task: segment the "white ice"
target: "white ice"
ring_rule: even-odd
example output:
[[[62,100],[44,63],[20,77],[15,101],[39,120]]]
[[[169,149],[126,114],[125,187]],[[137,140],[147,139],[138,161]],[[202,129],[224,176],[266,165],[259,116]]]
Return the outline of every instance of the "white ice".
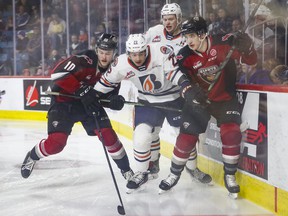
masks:
[[[102,146],[97,137],[89,137],[79,124],[75,125],[64,150],[60,153],[41,160],[36,164],[33,172],[28,179],[22,179],[20,172],[20,166],[26,154],[37,142],[46,137],[46,121],[32,121],[0,120],[0,216],[7,216],[100,216],[111,216],[118,215],[117,208],[120,203],[113,182]],[[274,215],[261,207],[241,198],[234,200],[228,197],[226,189],[217,185],[207,186],[192,181],[184,170],[180,180],[173,190],[158,196],[158,186],[161,180],[169,174],[170,160],[161,156],[160,163],[161,172],[158,179],[149,181],[142,190],[129,195],[125,193],[125,181],[113,161],[111,161],[127,216],[205,216],[237,216],[269,216]],[[128,154],[133,169],[132,142],[120,136]]]

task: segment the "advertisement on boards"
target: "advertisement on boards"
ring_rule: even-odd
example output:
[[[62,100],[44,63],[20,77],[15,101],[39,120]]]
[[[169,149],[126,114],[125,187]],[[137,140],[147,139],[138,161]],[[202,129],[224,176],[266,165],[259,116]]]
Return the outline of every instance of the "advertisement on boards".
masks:
[[[51,98],[49,95],[45,94],[45,91],[51,91],[51,80],[46,79],[40,80],[42,79],[34,79],[28,80],[30,79],[24,80],[23,81],[24,103],[24,110],[35,110],[44,111],[48,110],[49,107],[51,103]]]
[[[241,147],[241,154],[238,166],[238,168],[253,175],[257,176],[263,179],[268,180],[268,136],[267,113],[267,93],[255,93],[240,91],[238,91],[237,94],[241,107],[242,111],[242,122],[243,124],[241,128],[245,127],[244,128]],[[220,130],[215,119],[211,118],[206,131],[205,142],[201,153],[218,161],[222,163],[222,146],[220,134]]]

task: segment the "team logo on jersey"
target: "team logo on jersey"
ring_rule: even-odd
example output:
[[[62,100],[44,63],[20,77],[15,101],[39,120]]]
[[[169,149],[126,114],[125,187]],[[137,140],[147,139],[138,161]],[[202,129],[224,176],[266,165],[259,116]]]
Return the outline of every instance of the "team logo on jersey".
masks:
[[[183,122],[183,126],[186,130],[190,125],[190,123],[188,122]]]
[[[156,35],[153,39],[152,42],[160,42],[161,40],[161,36],[160,35]]]
[[[173,50],[173,48],[172,47],[167,45],[168,46],[162,46],[160,47],[160,51],[164,54],[168,54],[172,52]]]
[[[143,91],[152,93],[156,93],[161,87],[161,82],[156,80],[158,78],[154,75],[156,74],[151,74],[151,75],[140,77],[139,78],[139,79],[142,84]]]
[[[125,78],[128,79],[136,75],[135,74],[133,71],[130,71],[127,73]]]
[[[90,80],[92,77],[92,75],[88,75],[87,77],[86,75],[86,80]]]
[[[55,129],[58,125],[60,123],[57,121],[53,121],[52,124]]]
[[[215,74],[216,76],[215,72],[217,71],[218,67],[217,65],[212,65],[212,66],[205,68],[201,68],[199,71],[199,73],[202,79],[207,82],[210,83],[215,79]]]
[[[217,55],[217,51],[215,49],[211,49],[210,52],[211,57],[212,56],[216,56]]]

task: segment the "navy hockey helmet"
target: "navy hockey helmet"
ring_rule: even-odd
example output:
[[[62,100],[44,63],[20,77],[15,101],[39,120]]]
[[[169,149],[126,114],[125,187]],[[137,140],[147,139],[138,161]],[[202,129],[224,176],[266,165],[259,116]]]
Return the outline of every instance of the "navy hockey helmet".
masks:
[[[117,49],[118,45],[117,37],[114,35],[106,33],[103,33],[99,38],[97,41],[97,48],[99,48],[105,50],[115,50]]]
[[[195,16],[190,19],[183,22],[181,29],[181,33],[184,35],[186,34],[195,33],[199,35],[204,34],[208,32],[207,25],[207,24],[204,18],[199,16]]]

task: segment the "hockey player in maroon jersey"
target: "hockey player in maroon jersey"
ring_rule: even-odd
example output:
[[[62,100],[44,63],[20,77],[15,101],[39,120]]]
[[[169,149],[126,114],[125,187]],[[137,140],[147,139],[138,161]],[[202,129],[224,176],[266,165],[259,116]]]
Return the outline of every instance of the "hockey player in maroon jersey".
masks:
[[[190,80],[190,85],[185,85],[181,90],[181,94],[185,99],[186,103],[183,109],[182,116],[183,121],[180,130],[180,135],[177,139],[173,154],[169,176],[160,183],[160,192],[169,190],[176,185],[191,151],[195,146],[199,135],[205,131],[211,116],[215,117],[220,131],[222,146],[222,155],[224,166],[224,180],[226,188],[235,199],[240,191],[240,188],[235,179],[235,175],[240,154],[240,146],[242,137],[239,126],[241,122],[241,118],[239,106],[236,96],[236,89],[235,85],[236,79],[236,66],[234,60],[236,59],[245,64],[251,65],[257,63],[257,55],[250,37],[245,33],[232,34],[211,36],[207,34],[207,25],[205,20],[201,17],[194,17],[189,20],[185,21],[182,26],[182,33],[186,38],[187,45],[180,50],[177,56],[180,70],[187,75]],[[227,64],[222,68],[221,63],[225,62],[226,57],[234,44],[235,48]]]
[[[162,23],[152,27],[148,29],[145,35],[147,43],[154,44],[160,44],[172,46],[175,54],[177,54],[180,49],[186,45],[185,37],[181,34],[182,14],[181,7],[176,3],[167,3],[162,7],[161,12],[161,19]],[[200,182],[204,184],[212,184],[212,179],[210,175],[203,172],[197,167],[197,150],[195,146],[190,155],[185,167],[187,172],[189,173],[193,181]],[[149,164],[149,177],[157,175],[160,169],[159,165],[160,149],[160,135],[161,127],[154,127],[152,135],[153,136],[151,144],[151,160]],[[175,127],[174,129],[178,130],[178,126],[177,129]]]
[[[61,62],[55,67],[51,76],[53,84],[52,90],[64,94],[69,94],[81,97],[79,99],[63,96],[53,96],[51,106],[48,112],[48,137],[43,139],[28,152],[24,161],[21,167],[21,174],[23,178],[28,178],[30,175],[36,162],[40,159],[61,152],[64,148],[74,125],[77,122],[81,122],[88,135],[91,136],[100,135],[94,119],[93,113],[96,113],[97,118],[104,142],[108,152],[120,170],[125,179],[129,180],[134,173],[130,168],[129,161],[124,148],[116,133],[112,128],[109,118],[103,107],[99,102],[99,95],[93,87],[112,62],[117,52],[117,39],[114,35],[108,34],[102,34],[98,41],[96,50],[87,50],[72,56]],[[118,89],[100,97],[110,99],[110,103],[105,105],[111,109],[120,110],[124,105],[124,98],[118,94]]]

